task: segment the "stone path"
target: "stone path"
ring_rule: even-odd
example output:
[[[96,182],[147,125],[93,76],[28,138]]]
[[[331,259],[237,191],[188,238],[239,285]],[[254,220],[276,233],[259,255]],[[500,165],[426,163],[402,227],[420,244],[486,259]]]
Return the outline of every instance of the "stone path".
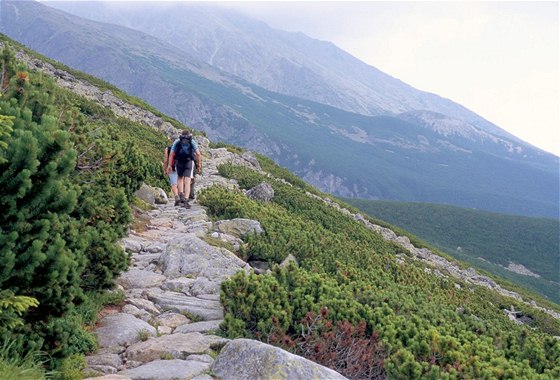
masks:
[[[211,333],[218,329],[223,317],[223,311],[219,301],[220,282],[240,269],[249,270],[248,265],[228,250],[210,245],[202,239],[211,233],[212,225],[204,209],[195,203],[190,210],[169,205],[158,205],[156,210],[148,212],[149,222],[147,231],[132,233],[122,241],[126,251],[132,253],[132,264],[128,271],[122,274],[118,281],[126,296],[125,304],[121,309],[103,317],[95,330],[100,346],[97,353],[86,358],[91,369],[107,374],[120,374],[132,379],[151,378],[151,374],[156,374],[158,379],[191,378],[199,380],[212,378],[204,373],[208,372],[213,361],[213,354],[228,341]],[[229,237],[233,241],[239,238]]]
[[[244,339],[231,340],[215,335],[224,316],[220,300],[220,284],[239,270],[250,271],[251,267],[233,253],[243,244],[242,238],[249,233],[262,233],[259,221],[243,219],[223,220],[211,222],[204,208],[195,201],[191,208],[175,207],[170,203],[156,206],[144,216],[147,221],[146,230],[132,232],[120,242],[125,250],[133,255],[130,268],[119,277],[117,282],[125,294],[125,303],[122,307],[105,310],[94,330],[99,342],[99,350],[85,359],[89,366],[85,372],[89,379],[117,380],[164,380],[181,379],[204,380],[227,379],[346,379],[340,374],[303,358],[260,342]],[[197,191],[216,184],[232,188],[237,187],[237,183],[219,176],[217,166],[227,161],[259,169],[257,161],[249,154],[235,155],[224,149],[209,149],[207,139],[202,139],[201,144],[206,155],[204,162],[204,176],[197,178]],[[210,244],[207,240],[228,246],[230,250]]]
[[[107,375],[102,379],[194,379],[198,380],[213,379],[208,374],[217,352],[228,340],[212,334],[218,330],[223,317],[223,310],[219,301],[220,283],[240,269],[248,271],[250,267],[231,251],[211,245],[204,240],[208,235],[238,248],[242,241],[240,237],[222,233],[218,225],[216,232],[204,209],[195,201],[191,208],[176,207],[171,204],[159,205],[147,213],[148,222],[145,231],[133,231],[121,242],[126,251],[132,254],[131,267],[118,278],[119,287],[126,293],[125,305],[102,317],[95,329],[100,349],[93,355],[85,357],[89,367],[85,374]],[[236,160],[235,156],[223,149],[209,149],[206,141],[202,141],[205,148],[204,176],[198,177],[197,192],[216,183],[229,187],[236,187],[235,182],[218,176],[217,167],[222,162]]]

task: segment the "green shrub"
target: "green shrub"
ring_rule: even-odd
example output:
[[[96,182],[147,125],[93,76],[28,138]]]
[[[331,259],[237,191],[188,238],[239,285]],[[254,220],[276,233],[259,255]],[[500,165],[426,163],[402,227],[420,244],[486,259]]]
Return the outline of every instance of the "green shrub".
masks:
[[[74,354],[67,357],[60,361],[57,370],[54,375],[53,380],[79,380],[83,379],[83,371],[87,365],[83,355],[78,354]]]
[[[0,288],[15,295],[34,298],[40,303],[29,310],[14,309],[15,303],[5,304],[0,316],[6,323],[0,324],[0,336],[13,340],[20,355],[39,350],[49,353],[49,368],[53,368],[54,362],[75,354],[83,354],[96,349],[95,338],[81,326],[95,319],[93,310],[85,306],[96,293],[114,286],[115,277],[129,266],[129,255],[116,243],[126,232],[132,218],[129,205],[142,181],[166,184],[160,165],[161,155],[166,142],[165,137],[151,128],[117,118],[109,110],[59,87],[47,76],[31,71],[15,59],[9,48],[3,50],[0,64],[4,72],[0,102],[0,260]],[[13,327],[20,317],[23,325]]]
[[[386,351],[385,370],[389,378],[554,378],[560,358],[560,341],[524,326],[513,325],[501,311],[510,305],[523,309],[521,304],[482,287],[464,286],[457,288],[453,279],[435,276],[419,262],[398,264],[393,257],[402,249],[384,241],[381,236],[367,229],[349,216],[343,215],[321,201],[307,196],[302,189],[271,180],[247,168],[224,165],[219,172],[237,180],[243,189],[266,180],[274,187],[275,195],[271,203],[252,201],[239,192],[218,188],[208,188],[199,201],[208,207],[214,217],[241,217],[259,220],[265,232],[248,239],[247,257],[278,262],[291,252],[297,259],[301,268],[275,269],[272,274],[262,276],[238,274],[222,284],[222,302],[226,314],[221,327],[229,338],[244,336],[268,341],[277,339],[271,333],[282,331],[281,337],[295,343],[304,326],[301,322],[309,312],[316,315],[323,307],[327,308],[333,324],[349,331],[365,324],[367,334],[376,328],[378,343]],[[553,331],[560,327],[557,321],[547,320],[546,331]],[[318,350],[329,356],[327,348]],[[324,344],[319,333],[317,343]],[[353,358],[349,357],[347,365],[351,365]],[[335,367],[343,365],[333,361]]]
[[[21,380],[36,380],[51,379],[52,372],[47,372],[43,366],[47,359],[45,355],[33,350],[22,356],[20,352],[17,348],[16,342],[5,339],[0,347],[0,380],[12,380],[16,379]]]

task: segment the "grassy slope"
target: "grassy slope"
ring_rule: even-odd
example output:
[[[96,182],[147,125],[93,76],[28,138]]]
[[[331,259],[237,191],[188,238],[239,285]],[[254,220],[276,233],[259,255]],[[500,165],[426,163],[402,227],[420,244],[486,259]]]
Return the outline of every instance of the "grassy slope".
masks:
[[[560,303],[559,254],[560,250],[559,235],[559,221],[554,219],[534,218],[498,214],[450,206],[421,203],[410,203],[348,199],[343,199],[348,203],[360,209],[373,217],[381,219],[401,228],[409,231],[450,255],[461,260],[504,278],[523,287],[537,292],[556,303]],[[505,269],[510,262],[521,264],[541,278],[519,274]]]

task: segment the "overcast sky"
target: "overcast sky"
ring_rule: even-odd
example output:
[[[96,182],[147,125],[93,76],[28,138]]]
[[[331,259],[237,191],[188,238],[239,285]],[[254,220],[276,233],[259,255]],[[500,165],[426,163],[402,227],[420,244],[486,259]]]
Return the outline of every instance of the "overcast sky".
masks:
[[[434,93],[457,102],[518,137],[544,150],[560,155],[559,1],[489,1],[485,2],[459,1],[367,1],[347,2],[325,1],[262,1],[234,2],[221,2],[262,21],[275,28],[290,31],[301,32],[313,38],[329,41],[363,61],[418,89]]]

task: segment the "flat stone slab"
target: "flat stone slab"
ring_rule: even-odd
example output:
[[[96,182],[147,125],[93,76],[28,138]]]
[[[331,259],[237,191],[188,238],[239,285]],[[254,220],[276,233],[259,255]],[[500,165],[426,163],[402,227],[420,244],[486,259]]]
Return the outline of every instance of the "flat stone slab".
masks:
[[[188,296],[182,293],[181,293],[152,289],[144,293],[146,297],[157,305],[162,310],[169,310],[181,313],[186,312],[200,317],[204,321],[223,319],[223,309],[219,301],[220,300],[211,300]]]
[[[164,356],[171,357],[175,359],[185,359],[189,356],[195,354],[204,354],[208,352],[212,346],[224,344],[228,341],[227,339],[211,335],[204,335],[197,332],[184,334],[179,333],[152,338],[142,342],[138,342],[128,347],[125,354],[128,360],[136,361],[146,363],[146,362],[158,360]]]
[[[146,322],[137,318],[132,315],[124,313],[116,313],[108,315],[101,320],[95,331],[98,341],[100,347],[123,346],[127,346],[136,342],[140,341],[141,332],[145,331],[150,336],[156,336],[156,329]]]
[[[124,375],[133,380],[166,380],[187,379],[191,379],[210,369],[210,364],[201,362],[196,360],[181,360],[175,359],[173,360],[161,360],[153,361],[135,368],[119,372],[120,375]]]
[[[204,277],[218,283],[231,276],[241,269],[249,270],[249,265],[239,258],[233,253],[223,248],[214,247],[196,236],[195,234],[188,234],[169,242],[164,253],[160,256],[160,264],[164,275],[170,278],[174,278],[186,275],[193,277]]]
[[[211,321],[205,321],[186,324],[181,325],[177,327],[174,331],[176,333],[186,333],[195,332],[206,333],[212,331],[216,331],[220,330],[220,325],[224,320],[213,320]]]
[[[154,287],[159,286],[166,280],[166,276],[149,271],[138,269],[130,269],[129,271],[123,272],[116,282],[125,288],[123,289],[141,288]]]
[[[84,379],[85,380],[132,380],[130,377],[122,375],[114,374],[111,374],[107,375],[95,377],[92,377]]]

